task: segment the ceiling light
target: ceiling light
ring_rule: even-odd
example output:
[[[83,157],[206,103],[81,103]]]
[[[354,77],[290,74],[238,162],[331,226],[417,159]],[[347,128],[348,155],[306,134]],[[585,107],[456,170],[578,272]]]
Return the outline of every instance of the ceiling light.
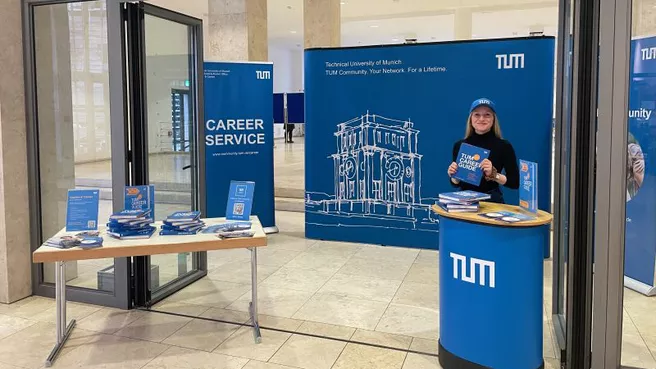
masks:
[[[294,30],[291,30],[290,33],[295,34],[298,32]]]
[[[400,40],[397,38],[393,38],[392,40],[393,42],[397,42]]]
[[[370,25],[370,28],[377,28],[380,26],[376,25]]]

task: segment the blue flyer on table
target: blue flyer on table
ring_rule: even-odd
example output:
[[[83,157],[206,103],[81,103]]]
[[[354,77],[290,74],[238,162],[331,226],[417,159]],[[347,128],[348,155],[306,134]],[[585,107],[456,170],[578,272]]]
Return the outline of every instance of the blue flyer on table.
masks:
[[[125,189],[124,206],[125,210],[150,210],[149,218],[154,219],[155,214],[154,185],[143,185],[139,186],[126,186]]]
[[[226,210],[226,219],[231,220],[249,220],[250,218],[253,200],[255,182],[247,181],[231,181]]]
[[[482,161],[488,158],[490,153],[489,150],[477,147],[466,143],[462,143],[458,154],[456,158],[456,163],[459,167],[453,177],[456,178],[467,183],[478,186],[480,183],[483,176],[483,172],[480,166]]]
[[[68,190],[67,202],[66,225],[66,232],[77,231],[98,230],[99,190],[75,190]]]
[[[520,160],[520,177],[519,200],[520,207],[532,213],[537,213],[538,209],[538,196],[537,179],[538,167],[537,163],[523,160]]]

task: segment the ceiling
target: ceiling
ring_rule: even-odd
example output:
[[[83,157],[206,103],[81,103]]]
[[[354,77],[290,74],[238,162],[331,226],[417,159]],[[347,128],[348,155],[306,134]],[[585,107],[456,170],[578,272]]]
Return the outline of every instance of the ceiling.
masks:
[[[527,35],[531,30],[543,30],[547,34],[555,34],[557,23],[557,1],[553,0],[341,0],[342,46],[374,44],[383,44],[403,42],[405,38],[416,38],[420,42],[447,40],[454,39],[454,25],[456,13],[472,12],[472,38],[502,37]],[[269,44],[279,48],[303,48],[303,0],[267,0]],[[208,0],[150,0],[152,3],[203,19],[207,22]]]

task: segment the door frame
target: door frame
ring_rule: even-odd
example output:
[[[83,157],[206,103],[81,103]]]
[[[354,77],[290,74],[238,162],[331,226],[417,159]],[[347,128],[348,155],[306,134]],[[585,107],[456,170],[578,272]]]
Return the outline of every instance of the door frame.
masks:
[[[130,170],[126,185],[140,185],[149,184],[148,171],[148,135],[147,84],[144,17],[148,15],[189,26],[189,65],[191,74],[189,87],[190,101],[195,101],[189,107],[192,122],[197,122],[196,134],[193,139],[196,150],[190,150],[192,175],[191,185],[193,197],[191,208],[205,214],[205,165],[203,85],[203,35],[202,20],[140,1],[134,2],[115,0],[119,21],[111,23],[113,27],[120,27],[113,31],[121,34],[122,61],[128,59],[128,63],[122,63],[122,74],[131,86],[128,92],[123,86],[121,98],[129,108],[123,121],[117,124],[123,125],[131,135],[130,146],[134,143],[135,147],[130,147],[128,151]],[[132,299],[135,307],[149,307],[203,277],[207,274],[207,252],[198,252],[192,260],[194,271],[165,284],[154,291],[150,287],[150,256],[133,257],[133,290]]]
[[[35,84],[36,80],[36,69],[34,35],[34,8],[38,6],[91,2],[97,0],[22,0],[22,17],[26,116],[28,171],[28,185],[30,216],[30,246],[33,253],[42,243],[44,236],[42,232],[41,185],[39,166],[38,108]],[[114,212],[123,206],[123,183],[125,183],[127,168],[125,164],[125,153],[124,146],[127,139],[122,126],[113,123],[122,116],[124,109],[122,101],[113,99],[112,89],[116,87],[116,74],[112,74],[112,59],[116,58],[111,51],[116,49],[113,45],[110,25],[112,18],[110,10],[112,0],[106,0],[107,16],[109,78],[110,88],[110,133],[112,140],[111,148],[113,207]],[[114,263],[114,293],[71,286],[67,286],[67,298],[72,301],[125,309],[131,308],[130,291],[130,264],[128,258],[115,258]],[[32,294],[54,298],[55,294],[55,283],[44,283],[43,278],[43,264],[32,264]]]

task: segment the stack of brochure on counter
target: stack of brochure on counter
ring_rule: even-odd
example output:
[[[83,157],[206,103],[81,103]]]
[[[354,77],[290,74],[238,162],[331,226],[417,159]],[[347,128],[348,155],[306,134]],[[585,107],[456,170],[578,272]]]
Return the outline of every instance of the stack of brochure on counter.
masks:
[[[151,225],[153,221],[150,209],[142,210],[131,210],[127,209],[111,215],[107,224],[108,229],[107,234],[115,238],[124,240],[129,239],[146,239],[151,237],[157,228]]]
[[[43,245],[62,249],[66,249],[74,247],[87,248],[93,248],[102,247],[103,242],[103,238],[99,236],[99,231],[87,231],[74,234],[66,234],[49,238]]]
[[[447,212],[479,212],[479,202],[490,199],[491,196],[487,194],[469,190],[465,191],[461,191],[444,193],[439,194],[438,205]]]
[[[179,211],[171,214],[163,221],[161,228],[160,235],[193,235],[198,233],[205,224],[200,219],[200,211]]]
[[[251,229],[252,222],[248,221],[229,221],[224,223],[211,225],[201,231],[204,233],[215,233],[218,237],[223,238],[229,238],[252,237],[255,233]]]

